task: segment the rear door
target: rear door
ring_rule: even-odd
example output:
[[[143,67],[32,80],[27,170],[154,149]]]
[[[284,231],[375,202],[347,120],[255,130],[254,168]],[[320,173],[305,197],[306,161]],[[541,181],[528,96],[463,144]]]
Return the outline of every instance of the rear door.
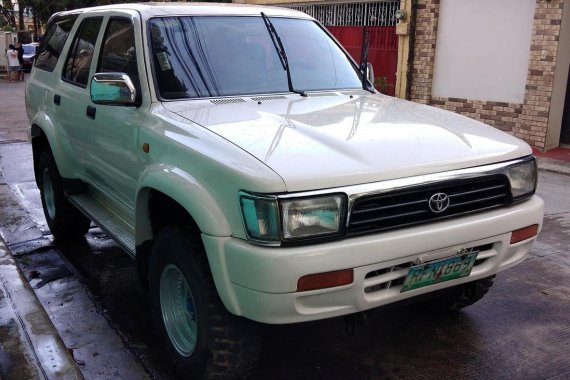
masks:
[[[91,73],[91,68],[100,30],[104,20],[103,16],[82,18],[66,55],[60,58],[65,59],[60,80],[56,88],[53,100],[54,104],[54,114],[59,121],[71,150],[70,155],[76,162],[77,174],[83,177],[86,160],[86,148],[87,132],[92,126],[87,115],[90,98],[88,90],[88,85]]]

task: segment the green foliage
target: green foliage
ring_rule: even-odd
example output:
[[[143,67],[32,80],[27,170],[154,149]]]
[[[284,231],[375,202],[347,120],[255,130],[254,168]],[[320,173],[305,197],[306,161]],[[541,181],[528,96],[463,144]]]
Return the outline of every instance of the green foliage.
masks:
[[[28,11],[36,14],[41,24],[45,25],[53,13],[65,10],[72,10],[81,8],[112,4],[125,3],[147,2],[148,0],[141,1],[131,0],[53,0],[49,1],[41,0],[19,0],[19,5]],[[231,2],[231,0],[206,0],[206,2]]]
[[[376,78],[375,77],[374,84],[375,88],[381,93],[386,94],[388,89],[392,87],[394,87],[394,85],[388,82],[386,76],[380,76]]]

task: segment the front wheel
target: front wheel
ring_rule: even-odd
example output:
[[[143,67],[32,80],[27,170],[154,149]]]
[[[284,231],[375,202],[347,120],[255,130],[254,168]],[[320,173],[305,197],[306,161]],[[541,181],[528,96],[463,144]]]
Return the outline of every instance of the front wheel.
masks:
[[[454,312],[471,305],[482,299],[490,289],[494,283],[495,275],[485,278],[473,281],[429,294],[426,301],[429,309],[438,312]]]
[[[202,245],[193,241],[190,237],[190,232],[182,228],[167,227],[157,235],[151,254],[149,270],[149,291],[153,318],[166,353],[176,373],[182,378],[199,379],[205,377],[233,377],[248,374],[259,357],[261,328],[256,323],[231,315],[226,311],[217,294]]]
[[[467,283],[459,286],[457,294],[449,303],[449,311],[457,311],[463,308],[471,305],[482,299],[488,292],[494,283],[495,275],[489,277]]]
[[[49,149],[44,149],[40,154],[38,167],[39,173],[39,185],[42,205],[47,223],[56,241],[73,240],[85,235],[90,227],[90,220],[68,201],[63,190],[62,179],[57,168],[53,155]]]

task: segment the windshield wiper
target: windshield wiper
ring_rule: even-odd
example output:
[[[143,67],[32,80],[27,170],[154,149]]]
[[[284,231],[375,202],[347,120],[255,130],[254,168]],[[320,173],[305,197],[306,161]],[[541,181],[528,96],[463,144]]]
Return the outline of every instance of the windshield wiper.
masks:
[[[307,95],[305,91],[299,90],[294,90],[292,82],[290,68],[288,62],[287,56],[282,42],[273,25],[267,16],[262,12],[260,12],[266,27],[270,35],[272,41],[280,60],[284,70],[287,72],[287,76],[289,91],[300,95],[306,97]]]

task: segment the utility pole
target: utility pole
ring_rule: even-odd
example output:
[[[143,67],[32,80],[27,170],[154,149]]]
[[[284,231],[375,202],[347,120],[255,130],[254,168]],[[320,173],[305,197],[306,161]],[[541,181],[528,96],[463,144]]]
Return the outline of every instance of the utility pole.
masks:
[[[18,30],[22,31],[23,29],[24,31],[24,8],[25,7],[21,6],[20,1],[18,1]]]

